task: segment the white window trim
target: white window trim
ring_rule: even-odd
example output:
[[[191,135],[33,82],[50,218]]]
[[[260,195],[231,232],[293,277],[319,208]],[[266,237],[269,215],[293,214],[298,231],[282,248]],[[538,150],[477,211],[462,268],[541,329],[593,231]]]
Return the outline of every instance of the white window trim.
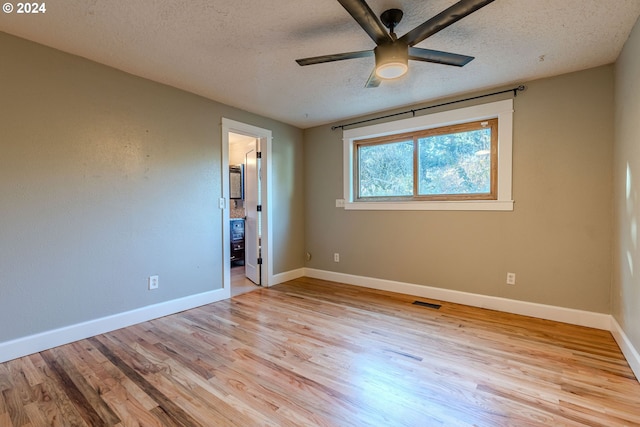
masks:
[[[349,210],[477,210],[512,211],[514,203],[512,199],[512,149],[513,123],[513,99],[490,103],[395,121],[358,128],[343,131],[343,143],[344,209]],[[355,201],[353,187],[353,160],[354,153],[353,146],[355,140],[384,136],[398,133],[409,132],[493,118],[498,118],[498,179],[497,200],[424,201],[401,201],[395,202]]]

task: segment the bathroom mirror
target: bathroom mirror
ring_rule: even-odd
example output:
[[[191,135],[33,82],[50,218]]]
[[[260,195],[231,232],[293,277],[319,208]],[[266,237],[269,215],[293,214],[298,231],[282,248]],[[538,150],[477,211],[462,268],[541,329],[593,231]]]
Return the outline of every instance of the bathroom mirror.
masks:
[[[230,199],[244,199],[244,178],[243,173],[244,165],[234,165],[229,167],[229,180],[230,190],[229,188]]]

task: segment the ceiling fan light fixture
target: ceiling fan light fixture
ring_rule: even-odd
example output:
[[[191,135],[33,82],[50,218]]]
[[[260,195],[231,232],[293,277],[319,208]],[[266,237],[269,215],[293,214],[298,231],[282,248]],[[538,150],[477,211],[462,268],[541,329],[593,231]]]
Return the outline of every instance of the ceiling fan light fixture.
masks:
[[[390,62],[378,66],[376,69],[376,74],[379,78],[386,79],[393,79],[398,78],[405,74],[408,70],[408,64],[400,62]]]
[[[384,11],[378,19],[365,0],[337,0],[375,43],[376,47],[372,50],[349,52],[298,59],[295,61],[301,66],[366,57],[375,56],[375,67],[366,83],[364,88],[371,88],[378,87],[382,80],[395,79],[400,77],[408,72],[408,59],[451,66],[463,67],[475,57],[415,47],[419,43],[496,0],[459,0],[454,4],[438,14],[425,21],[399,38],[395,33],[395,29],[402,19],[404,13],[399,9],[389,9]]]
[[[408,70],[408,48],[406,45],[399,42],[395,42],[377,46],[374,50],[376,62],[376,67],[375,72],[376,76],[382,79],[394,79],[403,76]]]

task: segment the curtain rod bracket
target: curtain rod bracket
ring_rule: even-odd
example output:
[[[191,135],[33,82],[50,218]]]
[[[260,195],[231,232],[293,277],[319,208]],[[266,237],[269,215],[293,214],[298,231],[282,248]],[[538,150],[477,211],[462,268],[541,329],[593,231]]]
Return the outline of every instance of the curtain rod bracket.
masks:
[[[521,85],[513,89],[513,96],[516,97],[517,97],[517,92],[519,91],[523,91],[525,90],[525,86],[523,85]]]

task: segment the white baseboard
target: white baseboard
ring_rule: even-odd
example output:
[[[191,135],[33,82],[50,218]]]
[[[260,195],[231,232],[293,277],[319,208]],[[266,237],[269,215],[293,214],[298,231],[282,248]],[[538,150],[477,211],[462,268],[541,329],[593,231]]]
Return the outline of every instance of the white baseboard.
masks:
[[[296,279],[305,276],[305,268],[301,268],[299,269],[293,270],[286,272],[273,275],[270,281],[269,286],[273,286],[287,281]]]
[[[306,268],[305,275],[309,277],[366,287],[374,289],[394,292],[489,309],[561,322],[607,330],[611,330],[611,316],[607,314],[591,312],[497,297],[432,287],[401,282]]]
[[[637,379],[640,381],[640,353],[635,348],[621,327],[613,316],[611,318],[611,332]]]
[[[225,299],[230,297],[228,289],[216,290],[144,307],[126,312],[105,317],[17,339],[0,343],[0,363],[27,355],[86,338],[143,322]]]

